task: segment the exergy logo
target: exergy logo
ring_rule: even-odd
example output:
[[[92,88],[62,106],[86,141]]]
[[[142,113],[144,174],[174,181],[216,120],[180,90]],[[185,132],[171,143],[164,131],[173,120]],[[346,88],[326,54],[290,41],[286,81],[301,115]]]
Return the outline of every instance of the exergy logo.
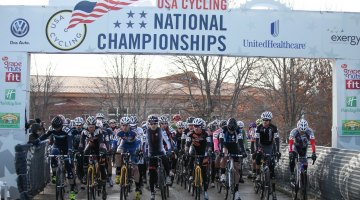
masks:
[[[243,47],[250,48],[278,48],[300,50],[305,50],[306,48],[306,43],[301,43],[284,40],[277,41],[269,39],[270,40],[263,40],[263,41],[248,39],[244,39],[243,42]],[[278,37],[280,32],[280,22],[281,21],[277,20],[270,23],[270,34],[274,37]]]
[[[359,45],[360,41],[360,36],[348,34],[345,33],[344,29],[341,29],[341,30],[335,27],[331,29],[329,28],[326,30],[331,33],[331,34],[330,38],[333,43],[348,44],[355,46],[353,45]]]

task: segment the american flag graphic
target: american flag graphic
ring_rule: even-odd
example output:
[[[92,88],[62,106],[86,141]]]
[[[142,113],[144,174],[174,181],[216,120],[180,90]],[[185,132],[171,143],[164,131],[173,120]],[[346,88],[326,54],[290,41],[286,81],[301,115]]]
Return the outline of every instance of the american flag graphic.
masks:
[[[82,1],[81,1],[75,5],[74,9],[73,9],[71,18],[69,22],[68,29],[70,29],[78,25],[79,24],[88,24],[93,22],[108,12],[112,10],[119,10],[129,5],[138,1],[140,0],[122,0],[118,1],[114,0],[102,0],[98,2]]]

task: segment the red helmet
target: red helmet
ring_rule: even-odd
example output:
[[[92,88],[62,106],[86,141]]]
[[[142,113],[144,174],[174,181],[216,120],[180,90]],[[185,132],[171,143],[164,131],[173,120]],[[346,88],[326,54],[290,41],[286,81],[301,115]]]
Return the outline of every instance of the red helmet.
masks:
[[[173,121],[180,121],[181,119],[181,118],[180,114],[175,114],[173,117]]]

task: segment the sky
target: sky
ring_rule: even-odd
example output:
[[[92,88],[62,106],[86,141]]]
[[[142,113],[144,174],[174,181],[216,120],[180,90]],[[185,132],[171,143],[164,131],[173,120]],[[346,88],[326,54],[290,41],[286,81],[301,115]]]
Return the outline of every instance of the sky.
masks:
[[[38,74],[44,74],[47,66],[51,65],[55,66],[54,75],[67,76],[107,76],[102,66],[104,65],[104,55],[84,54],[33,54],[31,57],[31,74],[35,74],[37,69]],[[360,12],[360,0],[276,0],[291,6],[295,10],[327,11],[354,12]],[[151,77],[159,77],[169,75],[173,69],[168,58],[170,56],[157,56],[153,55],[151,56],[145,56],[146,61],[151,64],[153,69],[151,73]],[[49,5],[49,0],[0,0],[0,5]],[[50,0],[50,5],[57,5],[68,4],[73,5],[75,1],[65,0]],[[154,6],[156,1],[157,0],[143,0],[140,6]],[[242,6],[247,0],[235,0],[235,6]],[[256,2],[260,0],[252,0]]]

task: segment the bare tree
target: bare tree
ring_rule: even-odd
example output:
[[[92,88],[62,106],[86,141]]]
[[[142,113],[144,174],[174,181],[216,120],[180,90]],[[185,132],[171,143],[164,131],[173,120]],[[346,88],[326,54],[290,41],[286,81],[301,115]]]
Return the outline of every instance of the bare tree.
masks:
[[[48,113],[48,109],[51,99],[59,90],[62,87],[63,83],[60,77],[53,76],[56,67],[54,67],[50,62],[47,66],[45,70],[45,75],[40,75],[35,61],[35,74],[31,76],[30,83],[30,110],[31,114],[30,115],[34,118],[39,117],[45,120]]]
[[[319,79],[315,74],[322,74],[320,65],[323,61],[322,60],[308,59],[282,58],[269,58],[267,59],[263,59],[262,77],[259,81],[259,85],[263,88],[262,92],[266,95],[266,101],[269,105],[269,107],[274,106],[275,108],[276,115],[281,116],[281,120],[284,124],[284,130],[287,134],[296,124],[297,120],[301,118],[302,115],[306,113],[317,92],[316,87],[318,84]]]

